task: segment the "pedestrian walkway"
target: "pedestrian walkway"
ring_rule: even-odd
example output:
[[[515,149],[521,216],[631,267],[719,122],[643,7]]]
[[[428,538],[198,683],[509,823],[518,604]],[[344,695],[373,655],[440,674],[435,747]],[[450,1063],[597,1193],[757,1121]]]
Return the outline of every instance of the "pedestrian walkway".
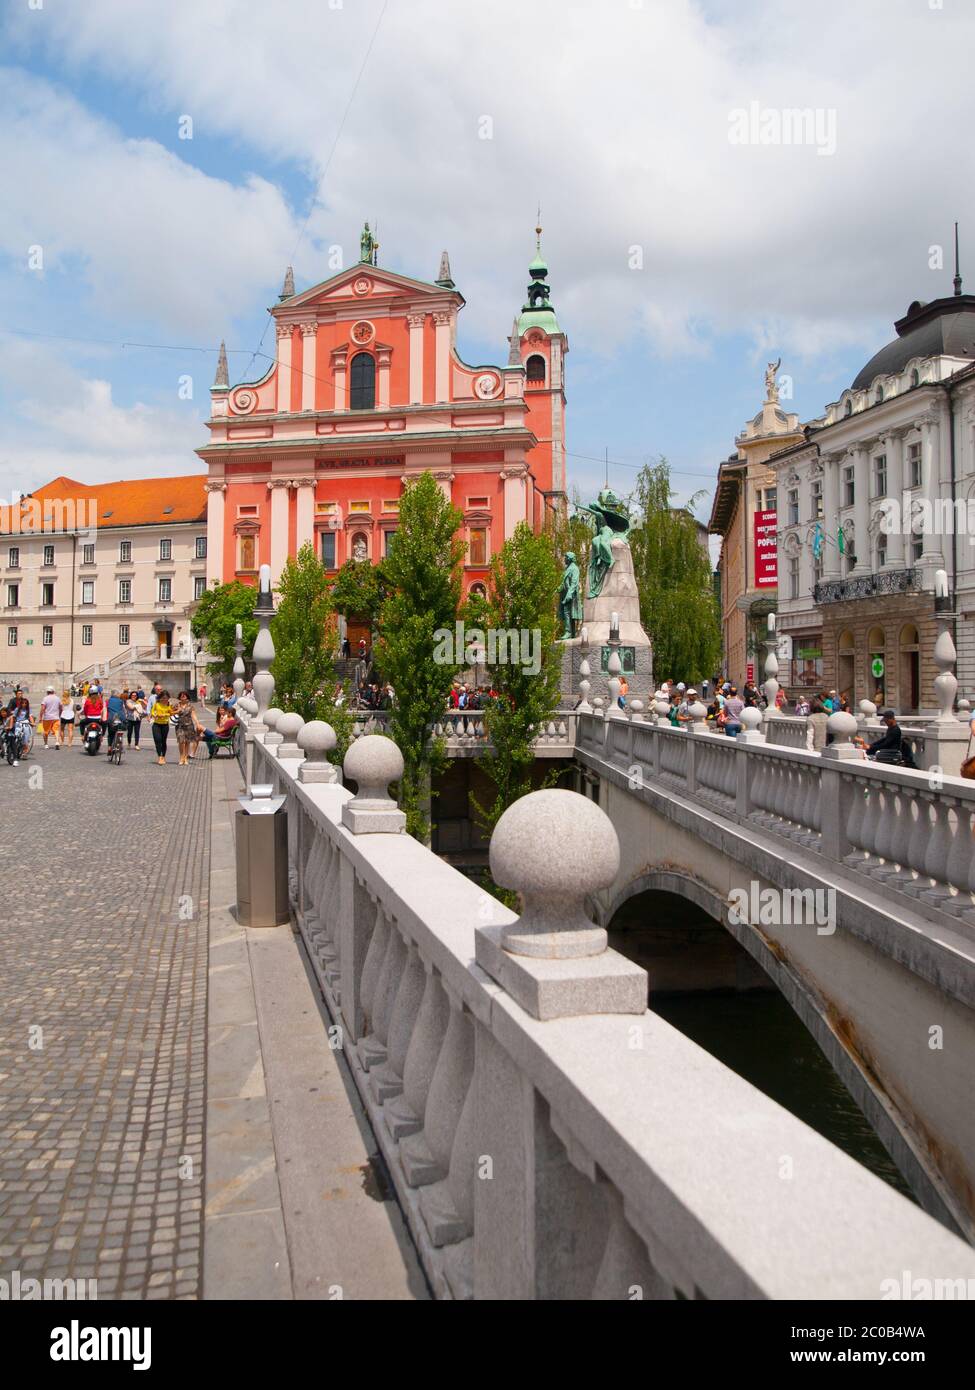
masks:
[[[75,749],[34,751],[16,768],[0,765],[0,791],[13,834],[0,924],[0,1279],[96,1280],[86,1295],[109,1298],[426,1298],[430,1294],[340,1052],[329,1047],[329,1019],[299,938],[290,928],[248,931],[237,924],[232,814],[242,785],[236,760],[199,758],[187,768],[156,765],[151,747],[125,753],[120,768]]]
[[[17,768],[0,767],[0,789],[10,835],[0,928],[0,1273],[2,1277],[96,1279],[99,1299],[196,1297],[200,1290],[205,1070],[210,770],[202,760],[186,768],[156,766],[151,750],[127,751],[120,768],[77,748],[42,751],[40,743]]]
[[[214,761],[211,903],[204,1298],[393,1299],[429,1298],[429,1291],[380,1154],[344,1062],[340,1031],[332,1026],[300,937],[290,924],[275,929],[244,929],[231,911],[236,895],[233,818],[242,785],[236,761]]]

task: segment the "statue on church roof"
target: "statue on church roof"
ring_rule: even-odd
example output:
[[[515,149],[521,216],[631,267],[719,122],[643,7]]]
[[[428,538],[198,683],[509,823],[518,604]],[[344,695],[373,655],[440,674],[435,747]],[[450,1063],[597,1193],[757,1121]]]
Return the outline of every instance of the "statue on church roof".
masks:
[[[370,230],[369,223],[365,221],[360,240],[360,263],[377,265],[378,242]]]

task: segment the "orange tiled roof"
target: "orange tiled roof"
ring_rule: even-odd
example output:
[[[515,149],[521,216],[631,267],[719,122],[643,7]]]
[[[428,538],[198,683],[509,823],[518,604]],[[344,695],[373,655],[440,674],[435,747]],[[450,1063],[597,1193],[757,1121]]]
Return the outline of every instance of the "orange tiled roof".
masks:
[[[206,520],[205,473],[173,477],[140,479],[99,484],[87,484],[62,476],[34,491],[32,495],[35,499],[68,500],[95,498],[99,526],[114,527],[201,522]]]

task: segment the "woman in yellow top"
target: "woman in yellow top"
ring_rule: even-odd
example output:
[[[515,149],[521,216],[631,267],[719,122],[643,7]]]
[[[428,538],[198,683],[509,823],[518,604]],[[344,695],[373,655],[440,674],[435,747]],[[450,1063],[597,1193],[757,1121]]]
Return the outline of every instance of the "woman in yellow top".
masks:
[[[164,765],[166,761],[166,747],[171,718],[175,712],[175,707],[170,702],[168,691],[162,690],[157,697],[152,706],[150,715],[152,726],[152,733],[157,756],[157,764]]]

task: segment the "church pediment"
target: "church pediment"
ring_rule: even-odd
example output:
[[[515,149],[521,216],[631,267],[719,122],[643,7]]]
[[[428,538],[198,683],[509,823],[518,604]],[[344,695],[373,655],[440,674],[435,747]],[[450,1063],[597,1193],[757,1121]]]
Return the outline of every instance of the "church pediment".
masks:
[[[411,302],[426,299],[442,304],[449,300],[464,302],[459,293],[364,263],[359,263],[340,272],[334,276],[288,299],[274,310],[276,316],[289,317],[292,311],[316,306],[363,305],[393,299],[409,298]]]

